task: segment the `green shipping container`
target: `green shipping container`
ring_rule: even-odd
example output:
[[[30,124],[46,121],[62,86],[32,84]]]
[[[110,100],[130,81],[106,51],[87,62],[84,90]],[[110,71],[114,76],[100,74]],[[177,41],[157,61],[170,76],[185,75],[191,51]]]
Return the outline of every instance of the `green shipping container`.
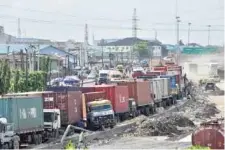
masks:
[[[12,123],[14,128],[14,131],[19,134],[40,131],[44,130],[44,126],[43,103],[42,97],[18,96],[14,97],[4,97],[0,98],[0,116],[6,118],[8,123]]]

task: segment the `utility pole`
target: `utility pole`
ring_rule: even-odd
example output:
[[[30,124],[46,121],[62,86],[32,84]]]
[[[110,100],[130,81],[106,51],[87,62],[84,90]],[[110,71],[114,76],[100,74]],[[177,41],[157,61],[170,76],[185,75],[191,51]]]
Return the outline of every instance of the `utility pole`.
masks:
[[[158,30],[154,29],[153,28],[155,36],[155,40],[157,40],[157,31]]]
[[[133,40],[132,44],[133,42],[130,52],[130,64],[132,62],[132,58],[134,46],[137,36],[137,28],[138,30],[137,25],[137,21],[138,21],[136,13],[136,9],[135,7],[133,11],[132,22],[132,34]]]
[[[104,44],[104,39],[102,39],[100,43],[101,43],[102,51],[102,70],[104,67],[104,65],[103,56],[104,58],[103,51],[104,46],[103,48]]]
[[[39,72],[40,66],[40,46],[38,44],[37,48],[38,46],[37,59],[37,69]]]
[[[208,47],[210,44],[210,31],[211,25],[208,25]]]
[[[188,26],[188,46],[190,42],[190,29],[191,23],[189,21]]]
[[[25,74],[26,78],[26,90],[28,93],[28,51],[25,47],[26,55],[26,65],[25,70],[26,70]]]
[[[180,22],[180,17],[178,16],[176,16],[177,28],[177,46],[178,44],[177,51],[177,65],[179,65],[179,61],[180,57],[179,59],[180,55],[180,52],[179,43],[180,45],[179,40],[179,24],[181,21]]]

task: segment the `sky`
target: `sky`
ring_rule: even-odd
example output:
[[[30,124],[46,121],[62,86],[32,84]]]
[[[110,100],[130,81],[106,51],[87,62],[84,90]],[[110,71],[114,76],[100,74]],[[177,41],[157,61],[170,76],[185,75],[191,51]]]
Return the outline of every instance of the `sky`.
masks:
[[[175,44],[177,39],[176,35],[176,22],[175,18],[176,14],[181,18],[179,36],[185,44],[188,42],[188,23],[191,22],[190,41],[191,42],[199,43],[206,46],[208,42],[208,29],[207,25],[211,25],[210,38],[210,44],[215,45],[223,45],[224,41],[224,0],[0,0],[0,25],[4,25],[6,33],[17,36],[18,18],[20,18],[20,24],[22,33],[22,37],[29,37],[49,39],[59,41],[65,41],[69,39],[72,39],[76,41],[84,41],[84,31],[85,23],[88,23],[89,42],[92,43],[93,37],[97,40],[104,38],[105,39],[123,38],[132,36],[132,14],[135,7],[138,20],[137,25],[138,29],[137,34],[138,38],[153,39],[157,33],[157,39],[166,44]]]

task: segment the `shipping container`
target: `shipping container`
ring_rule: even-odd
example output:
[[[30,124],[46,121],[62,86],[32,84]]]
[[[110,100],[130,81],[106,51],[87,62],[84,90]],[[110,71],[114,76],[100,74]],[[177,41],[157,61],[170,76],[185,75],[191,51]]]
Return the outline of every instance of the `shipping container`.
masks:
[[[81,118],[81,109],[82,105],[81,94],[83,94],[79,91],[74,91],[60,92],[44,91],[42,92],[34,92],[18,93],[12,94],[10,95],[14,95],[37,96],[42,96],[43,98],[43,105],[44,109],[60,109],[60,113],[61,123],[63,126],[65,125],[77,123]],[[9,95],[11,94],[6,94]]]
[[[177,85],[176,80],[176,76],[174,75],[163,75],[159,77],[162,78],[168,78],[170,81],[170,87],[171,89],[175,89],[176,87],[176,83]]]
[[[99,91],[101,92],[94,92],[84,93],[86,103],[99,99],[105,99],[106,97],[106,95],[104,91]]]
[[[149,81],[142,81],[138,80],[136,81],[127,81],[118,83],[118,85],[123,85],[128,86],[129,94],[129,98],[133,98],[136,102],[137,106],[149,105],[149,104],[153,103],[153,100],[151,96],[152,92],[150,87],[149,85]]]
[[[95,87],[95,91],[104,91],[106,94],[106,99],[110,100],[112,103],[114,111],[116,114],[121,113],[125,113],[129,111],[129,106],[128,102],[129,98],[128,92],[128,88],[127,86],[123,86],[107,85],[96,85]]]
[[[224,120],[215,120],[217,121],[212,121],[206,122],[201,124],[199,129],[195,131],[192,135],[192,145],[198,145],[208,147],[211,149],[224,149]]]
[[[157,103],[162,101],[163,95],[162,89],[163,91],[162,87],[163,89],[162,84],[163,86],[163,80],[158,79],[160,78],[154,78],[156,79],[151,79],[149,85],[150,89],[151,88],[154,95],[154,99],[156,103],[157,101]]]
[[[14,125],[13,127],[14,131],[18,134],[23,134],[41,131],[45,130],[44,129],[44,123],[43,104],[43,100],[41,96],[37,97],[29,96],[6,96],[0,98],[0,115],[1,117],[5,117],[7,119],[8,123],[12,123]]]
[[[163,81],[163,87],[162,94],[163,92],[163,97],[169,97],[169,96],[171,92],[170,87],[169,89],[169,85],[170,83],[168,78],[161,78]]]
[[[80,91],[81,90],[80,87],[72,87],[58,86],[50,86],[48,87],[47,87],[46,91],[62,92],[75,91]]]
[[[88,87],[82,87],[80,88],[82,93],[84,93],[95,92],[95,88],[92,86]]]

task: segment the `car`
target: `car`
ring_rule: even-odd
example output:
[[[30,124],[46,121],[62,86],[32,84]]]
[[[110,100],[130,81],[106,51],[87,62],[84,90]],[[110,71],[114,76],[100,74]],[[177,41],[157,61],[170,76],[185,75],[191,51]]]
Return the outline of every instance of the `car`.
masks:
[[[94,73],[90,73],[87,77],[87,79],[95,79],[97,75]]]

